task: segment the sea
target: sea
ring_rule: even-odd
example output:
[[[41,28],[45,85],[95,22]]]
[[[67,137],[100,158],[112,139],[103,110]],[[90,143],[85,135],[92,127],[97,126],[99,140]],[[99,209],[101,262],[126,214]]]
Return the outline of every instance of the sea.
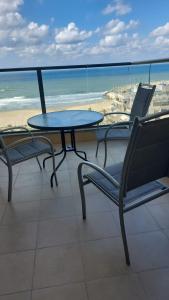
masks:
[[[141,65],[137,66],[104,67],[92,68],[42,71],[45,99],[47,110],[49,107],[60,109],[76,105],[90,104],[103,101],[105,98],[105,93],[111,90],[117,91],[126,86],[132,86],[138,84],[139,82],[148,83],[149,79],[149,65]],[[37,78],[36,72],[30,71],[28,72],[10,72],[0,73],[0,111],[4,111],[24,109],[40,109],[40,99]],[[162,64],[152,64],[150,71],[150,77],[151,83],[158,81],[164,82],[169,81],[169,63],[164,63]]]

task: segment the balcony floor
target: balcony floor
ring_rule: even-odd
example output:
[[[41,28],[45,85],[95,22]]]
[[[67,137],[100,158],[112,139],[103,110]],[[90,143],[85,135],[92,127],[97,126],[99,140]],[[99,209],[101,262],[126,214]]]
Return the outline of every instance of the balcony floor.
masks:
[[[51,190],[49,182],[51,171],[51,161],[47,162],[46,169],[41,173],[35,160],[31,160],[14,167],[14,178],[13,199],[11,204],[7,204],[7,171],[5,166],[1,164],[0,169],[0,294],[0,300],[89,300],[137,300],[145,299],[150,300],[169,299],[169,200],[168,195],[126,214],[125,218],[131,261],[131,267],[126,267],[119,225],[117,208],[100,192],[93,186],[86,187],[87,212],[87,221],[83,221],[81,215],[81,206],[77,178],[77,166],[80,161],[73,153],[68,153],[67,158],[57,173],[59,185]],[[103,160],[102,154],[99,155],[99,159],[95,160],[95,142],[78,144],[80,148],[87,151],[89,160],[101,164]],[[122,159],[126,146],[121,143],[114,143],[111,150],[110,159],[114,162]]]

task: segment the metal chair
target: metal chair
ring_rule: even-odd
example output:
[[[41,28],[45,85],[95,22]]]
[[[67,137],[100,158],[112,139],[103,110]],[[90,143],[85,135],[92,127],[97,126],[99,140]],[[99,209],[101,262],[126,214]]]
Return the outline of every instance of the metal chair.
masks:
[[[169,187],[158,180],[164,177],[169,177],[169,111],[157,114],[153,116],[141,119],[136,118],[133,125],[131,134],[123,163],[112,165],[104,169],[90,162],[83,162],[78,165],[78,175],[82,206],[83,219],[86,219],[86,208],[84,186],[90,183],[92,183],[112,201],[118,206],[120,223],[126,261],[127,265],[130,265],[130,260],[125,229],[124,214],[125,213],[137,207],[155,199],[169,192]],[[84,173],[83,166],[87,166],[93,171],[90,173]]]
[[[7,166],[9,178],[8,179],[8,200],[10,203],[12,196],[12,166],[32,158],[36,158],[38,164],[40,168],[41,171],[43,169],[42,168],[38,158],[39,155],[46,153],[51,154],[53,159],[53,171],[55,171],[55,162],[54,151],[53,146],[51,142],[48,138],[41,136],[33,136],[31,132],[27,128],[23,127],[12,127],[1,130],[0,135],[0,158],[3,163]],[[29,136],[18,140],[9,144],[6,144],[5,141],[4,136],[5,138],[5,133],[13,131],[18,131],[16,130],[21,130],[28,134]],[[55,179],[56,184],[57,186],[57,182],[56,173],[54,173]]]
[[[129,117],[129,123],[126,122],[118,123],[116,127],[111,125],[107,128],[103,128],[100,125],[96,131],[97,146],[96,151],[96,158],[98,154],[98,149],[101,142],[104,142],[105,149],[105,153],[104,166],[106,165],[107,155],[107,141],[114,140],[128,140],[131,132],[131,125],[137,115],[139,117],[144,117],[147,113],[153,96],[155,91],[156,86],[155,85],[145,84],[140,83],[137,90],[133,103],[131,110],[131,113],[121,112],[114,112],[106,113],[104,116],[106,117],[110,115],[124,115]]]

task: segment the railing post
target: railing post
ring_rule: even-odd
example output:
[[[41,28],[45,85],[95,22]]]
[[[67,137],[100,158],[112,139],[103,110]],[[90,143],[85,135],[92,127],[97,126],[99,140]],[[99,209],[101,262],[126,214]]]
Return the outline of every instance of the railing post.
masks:
[[[150,85],[151,77],[151,63],[149,66],[149,83]]]
[[[44,93],[43,82],[41,69],[37,69],[37,74],[38,84],[40,97],[41,105],[42,113],[46,113],[46,106]]]

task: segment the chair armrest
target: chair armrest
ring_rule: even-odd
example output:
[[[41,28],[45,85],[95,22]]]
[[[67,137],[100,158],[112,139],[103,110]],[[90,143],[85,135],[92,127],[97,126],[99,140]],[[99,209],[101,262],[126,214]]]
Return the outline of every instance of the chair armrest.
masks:
[[[119,122],[111,124],[107,129],[105,133],[105,141],[106,141],[108,134],[110,130],[117,127],[118,129],[119,127],[117,126],[128,126],[126,125],[130,126],[134,123],[131,121],[125,121],[123,122]]]
[[[133,116],[134,118],[134,115],[130,114],[131,113],[121,112],[107,112],[109,113],[105,113],[104,116],[105,117],[109,116],[110,115],[123,115],[128,117],[132,117]],[[100,124],[97,124],[97,128],[101,127],[100,126]],[[119,122],[117,123],[115,123],[120,125],[122,124],[120,124],[119,123]],[[114,120],[113,125],[115,122]],[[121,123],[124,121],[122,121],[120,122]],[[128,123],[127,125],[129,125]]]
[[[108,112],[110,113],[105,113],[104,116],[113,115],[125,115],[130,117],[132,115],[130,113],[122,112]]]
[[[31,140],[32,141],[37,139],[37,140],[41,139],[42,140],[49,144],[52,150],[53,153],[54,150],[53,145],[51,141],[47,138],[43,136],[33,136],[29,137],[23,138],[11,143],[11,144],[6,145],[4,150],[6,150],[11,149],[20,144]]]
[[[32,135],[31,131],[27,128],[22,126],[16,126],[14,127],[10,127],[3,129],[0,131],[1,133],[5,132],[10,131],[21,129],[27,132],[27,134],[28,132],[30,136],[31,135],[32,137]]]
[[[86,162],[81,162],[78,167],[78,177],[79,179],[82,172],[82,168],[85,164],[86,165],[92,169],[96,170],[97,171],[102,175],[111,183],[117,188],[121,187],[120,186],[120,184],[116,181],[117,180],[113,177],[107,172],[103,169],[97,165],[90,162],[84,161]]]

